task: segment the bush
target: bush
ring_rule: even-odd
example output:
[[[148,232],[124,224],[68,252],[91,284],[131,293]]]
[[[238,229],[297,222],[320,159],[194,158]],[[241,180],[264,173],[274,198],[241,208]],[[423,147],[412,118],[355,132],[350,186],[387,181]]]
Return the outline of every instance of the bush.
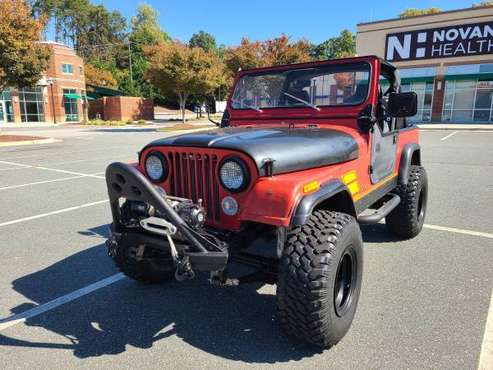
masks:
[[[145,125],[147,122],[143,119],[141,119],[136,122],[140,125]]]
[[[87,125],[102,126],[122,126],[126,124],[124,123],[126,122],[113,120],[114,121],[109,120],[107,121],[99,119],[94,119],[96,120],[90,120],[86,123]]]

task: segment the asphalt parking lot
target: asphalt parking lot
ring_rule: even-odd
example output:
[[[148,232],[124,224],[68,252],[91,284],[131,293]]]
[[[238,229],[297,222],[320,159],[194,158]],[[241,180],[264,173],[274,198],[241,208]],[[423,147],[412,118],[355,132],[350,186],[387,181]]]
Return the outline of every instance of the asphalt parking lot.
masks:
[[[192,281],[154,286],[144,286],[121,276],[106,253],[104,242],[110,217],[103,174],[110,161],[135,161],[137,151],[149,141],[164,134],[151,131],[84,130],[65,136],[62,142],[46,145],[0,148],[0,368],[205,368],[269,366],[307,368],[362,369],[477,369],[493,287],[493,132],[462,132],[432,131],[422,132],[423,159],[429,175],[430,191],[426,228],[415,240],[399,241],[387,234],[383,225],[362,228],[365,242],[364,282],[356,319],[348,335],[334,348],[320,352],[283,336],[275,316],[275,286],[246,285],[229,291],[209,286],[206,275]]]

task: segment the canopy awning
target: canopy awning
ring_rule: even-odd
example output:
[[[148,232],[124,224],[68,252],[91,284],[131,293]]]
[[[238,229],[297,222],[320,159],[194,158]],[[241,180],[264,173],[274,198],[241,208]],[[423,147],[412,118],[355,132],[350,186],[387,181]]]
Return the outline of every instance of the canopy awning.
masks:
[[[65,93],[67,94],[63,94],[64,98],[71,99],[94,100],[94,98],[71,93]]]
[[[480,80],[484,81],[493,80],[493,73],[479,73],[475,74],[471,74],[449,75],[445,75],[445,80],[454,80],[458,81],[465,80]]]

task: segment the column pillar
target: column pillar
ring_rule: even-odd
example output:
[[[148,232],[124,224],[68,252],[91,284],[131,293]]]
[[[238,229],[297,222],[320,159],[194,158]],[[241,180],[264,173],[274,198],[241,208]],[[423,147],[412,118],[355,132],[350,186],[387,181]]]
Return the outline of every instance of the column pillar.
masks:
[[[434,90],[432,110],[432,122],[441,122],[442,118],[443,103],[445,94],[445,86],[446,82],[443,75],[436,75],[434,82]]]
[[[21,123],[21,116],[20,101],[18,91],[19,90],[15,89],[11,91],[11,93],[12,105],[14,117],[14,122],[17,123]]]

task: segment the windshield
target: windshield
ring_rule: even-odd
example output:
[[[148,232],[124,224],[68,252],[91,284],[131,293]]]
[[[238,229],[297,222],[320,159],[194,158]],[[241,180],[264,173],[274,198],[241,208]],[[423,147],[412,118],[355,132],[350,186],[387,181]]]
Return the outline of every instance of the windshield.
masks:
[[[324,66],[275,72],[266,72],[247,74],[242,76],[237,82],[231,101],[232,109],[248,109],[259,110],[267,108],[308,107],[316,109],[321,106],[356,105],[364,102],[368,94],[370,67],[367,63],[355,63],[351,64],[345,64]]]

